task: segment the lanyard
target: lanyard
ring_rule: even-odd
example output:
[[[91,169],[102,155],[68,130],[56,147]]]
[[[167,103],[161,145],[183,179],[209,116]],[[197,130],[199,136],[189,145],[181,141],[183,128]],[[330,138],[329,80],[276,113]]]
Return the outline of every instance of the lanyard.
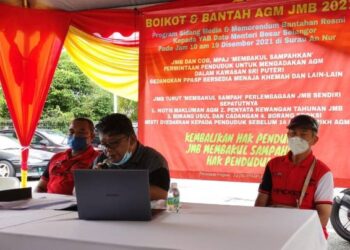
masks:
[[[308,172],[305,180],[303,186],[300,197],[301,198],[297,199],[297,208],[300,208],[301,205],[306,192],[306,190],[308,186],[314,169],[316,163],[316,159],[315,157]]]

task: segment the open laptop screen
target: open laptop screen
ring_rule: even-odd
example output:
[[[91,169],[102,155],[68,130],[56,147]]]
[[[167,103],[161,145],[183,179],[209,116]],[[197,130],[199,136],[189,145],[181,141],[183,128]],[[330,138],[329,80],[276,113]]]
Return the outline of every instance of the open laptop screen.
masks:
[[[75,170],[74,175],[79,219],[96,220],[151,220],[151,211],[149,189],[149,178],[148,170],[130,170],[107,169],[103,170]]]

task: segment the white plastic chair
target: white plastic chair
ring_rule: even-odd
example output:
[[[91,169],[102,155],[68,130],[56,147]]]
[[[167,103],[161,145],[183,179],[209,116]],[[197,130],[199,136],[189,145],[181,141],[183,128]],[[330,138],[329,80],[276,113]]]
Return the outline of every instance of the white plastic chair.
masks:
[[[19,188],[20,186],[20,182],[18,178],[14,177],[0,177],[0,190],[4,190],[8,189]]]

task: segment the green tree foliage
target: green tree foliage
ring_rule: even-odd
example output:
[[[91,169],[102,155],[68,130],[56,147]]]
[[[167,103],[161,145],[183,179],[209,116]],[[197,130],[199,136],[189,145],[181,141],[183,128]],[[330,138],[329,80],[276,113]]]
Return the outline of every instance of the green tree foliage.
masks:
[[[79,107],[85,104],[84,102],[87,96],[93,97],[93,87],[90,81],[79,69],[70,59],[66,52],[62,52],[58,65],[56,69],[53,81],[51,85],[48,97],[45,105],[44,112],[42,117],[45,119],[50,110],[55,109],[57,105],[63,113],[69,112],[73,112],[74,116],[80,116],[82,112],[75,107]]]
[[[81,98],[81,103],[85,104],[83,105],[79,105],[73,108],[72,111],[74,113],[75,117],[88,117],[95,121],[99,120],[104,116],[113,112],[113,103],[112,94],[103,90],[97,86],[94,86],[94,90],[92,94]]]
[[[111,94],[94,85],[80,70],[71,60],[66,52],[63,51],[60,58],[49,93],[45,106],[42,118],[44,121],[53,117],[51,113],[59,111],[56,115],[64,119],[70,118],[70,120],[76,117],[88,117],[95,121],[99,119],[102,116],[112,112],[112,98]],[[103,105],[97,102],[103,100]],[[98,107],[102,110],[97,110]]]
[[[70,124],[70,123],[74,117],[74,114],[71,112],[67,112],[65,113],[61,111],[59,106],[55,106],[57,108],[48,110],[45,114],[46,118],[40,120],[39,127],[48,128],[58,130],[63,132],[66,133]]]
[[[125,114],[134,122],[138,120],[137,114],[138,112],[137,106],[138,108],[137,102],[127,99],[120,97],[118,97],[118,112],[121,113]]]
[[[92,116],[95,121],[99,120],[106,115],[112,113],[113,111],[113,101],[112,94],[108,92],[108,96],[106,96],[105,91],[98,87],[96,87],[95,98],[91,99],[90,100],[90,110],[91,110],[93,114]]]
[[[1,86],[0,87],[0,117],[3,119],[0,119],[0,120],[4,119],[5,120],[10,119],[10,115],[8,109],[4,96]]]

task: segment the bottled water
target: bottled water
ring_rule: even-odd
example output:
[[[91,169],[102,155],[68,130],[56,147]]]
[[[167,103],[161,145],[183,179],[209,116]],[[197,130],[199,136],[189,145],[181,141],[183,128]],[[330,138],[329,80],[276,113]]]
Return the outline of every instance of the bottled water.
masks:
[[[177,183],[171,183],[167,198],[167,211],[172,212],[178,212],[180,207],[180,195],[179,191],[177,187]]]

